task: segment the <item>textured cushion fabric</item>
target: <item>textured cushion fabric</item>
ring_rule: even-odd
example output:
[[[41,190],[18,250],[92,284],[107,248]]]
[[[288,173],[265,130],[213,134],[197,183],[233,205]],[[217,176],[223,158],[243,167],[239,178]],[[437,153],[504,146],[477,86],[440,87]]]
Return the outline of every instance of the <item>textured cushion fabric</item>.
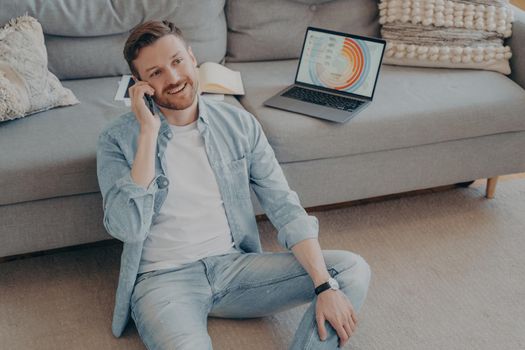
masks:
[[[99,192],[96,171],[96,147],[99,134],[109,121],[129,111],[121,101],[113,101],[120,77],[65,81],[64,85],[71,89],[82,102],[78,105],[46,111],[33,118],[26,118],[0,123],[0,161],[0,189],[0,205],[77,194]],[[242,108],[238,101],[233,96],[227,96],[226,101]]]
[[[22,16],[11,20],[0,31],[0,121],[15,119],[31,114],[59,106],[76,104],[78,101],[72,92],[62,86],[57,77],[48,71],[47,62],[47,55],[42,28],[36,19],[28,16]]]
[[[463,0],[459,1],[453,0],[418,1],[410,2],[398,0],[382,0],[379,4],[380,14],[381,34],[383,38],[387,40],[384,62],[390,64],[431,67],[465,68],[493,70],[506,74],[510,74],[509,59],[511,55],[510,47],[503,45],[504,38],[510,37],[513,17],[512,9],[506,0]]]
[[[128,74],[129,70],[122,54],[124,44],[130,29],[147,20],[167,19],[173,22],[182,30],[183,34],[191,46],[199,62],[211,61],[218,62],[222,60],[226,51],[226,25],[224,11],[224,0],[205,0],[196,2],[189,0],[164,0],[160,1],[138,0],[131,3],[126,1],[91,0],[50,1],[42,0],[3,0],[0,6],[0,25],[6,23],[10,18],[22,15],[26,12],[40,21],[46,35],[46,42],[48,49],[50,70],[61,79],[90,78],[123,74]]]
[[[498,73],[489,71],[419,68],[384,65],[381,69],[373,103],[346,124],[339,124],[263,106],[263,102],[293,82],[298,60],[286,61],[233,63],[227,64],[231,68],[241,72],[246,93],[240,100],[244,107],[259,119],[280,163],[334,157],[400,148],[512,131],[525,130],[525,119],[522,114],[525,109],[525,90],[510,79]]]
[[[512,49],[513,54],[510,61],[511,69],[511,73],[510,77],[524,88],[525,88],[525,45],[522,44],[525,42],[525,11],[513,6],[514,15],[513,30],[513,35],[508,40],[508,44]]]
[[[228,47],[227,60],[232,62],[285,59],[299,57],[307,26],[315,26],[338,31],[349,32],[362,35],[379,36],[378,11],[376,1],[368,0],[335,0],[331,1],[307,0],[228,0],[226,8],[226,14],[228,22]]]

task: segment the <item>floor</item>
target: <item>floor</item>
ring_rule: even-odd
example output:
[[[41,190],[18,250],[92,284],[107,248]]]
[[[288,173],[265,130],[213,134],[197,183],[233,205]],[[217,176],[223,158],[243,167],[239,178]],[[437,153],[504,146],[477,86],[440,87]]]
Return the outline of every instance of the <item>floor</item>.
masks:
[[[508,350],[525,349],[525,253],[525,173],[501,177],[493,200],[484,199],[485,181],[479,180],[469,187],[429,192],[335,209],[312,212],[320,221],[319,241],[323,249],[341,249],[357,252],[368,261],[372,269],[372,280],[367,300],[359,316],[359,329],[345,349],[403,349],[488,349]],[[110,329],[121,250],[121,244],[89,247],[0,263],[0,349],[145,349],[131,321],[122,338],[114,338]],[[266,318],[236,320],[208,318],[208,329],[215,349],[248,349],[253,350],[286,349],[307,305],[303,305]],[[279,251],[274,228],[267,220],[258,222],[264,251]]]

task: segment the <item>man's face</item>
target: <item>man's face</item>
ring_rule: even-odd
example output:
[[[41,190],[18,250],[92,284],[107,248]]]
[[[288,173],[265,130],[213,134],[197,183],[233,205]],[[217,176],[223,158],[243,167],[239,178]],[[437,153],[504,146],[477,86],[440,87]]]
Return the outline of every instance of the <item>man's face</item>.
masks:
[[[167,35],[157,40],[153,44],[140,49],[138,56],[133,62],[141,80],[149,83],[155,90],[154,100],[159,106],[170,109],[179,110],[185,109],[192,105],[197,94],[198,88],[198,77],[196,67],[196,60],[190,48],[186,49],[186,47],[182,40],[173,35]]]

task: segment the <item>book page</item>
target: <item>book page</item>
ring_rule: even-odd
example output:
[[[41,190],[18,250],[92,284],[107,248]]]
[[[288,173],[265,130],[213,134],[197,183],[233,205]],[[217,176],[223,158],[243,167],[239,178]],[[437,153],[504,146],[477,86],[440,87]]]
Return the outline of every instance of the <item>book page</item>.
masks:
[[[240,72],[234,71],[220,64],[212,62],[204,62],[199,68],[199,80],[201,84],[201,90],[204,92],[229,94],[242,95],[244,94],[244,90],[241,77]]]

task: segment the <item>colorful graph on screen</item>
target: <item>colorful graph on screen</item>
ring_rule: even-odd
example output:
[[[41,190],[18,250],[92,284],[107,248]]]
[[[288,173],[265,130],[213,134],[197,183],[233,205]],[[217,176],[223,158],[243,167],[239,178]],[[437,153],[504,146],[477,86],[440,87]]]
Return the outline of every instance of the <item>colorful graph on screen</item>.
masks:
[[[307,36],[299,69],[297,80],[306,83],[352,93],[369,96],[372,92],[378,70],[382,48],[381,44],[361,40],[343,36],[313,31],[309,31]]]

